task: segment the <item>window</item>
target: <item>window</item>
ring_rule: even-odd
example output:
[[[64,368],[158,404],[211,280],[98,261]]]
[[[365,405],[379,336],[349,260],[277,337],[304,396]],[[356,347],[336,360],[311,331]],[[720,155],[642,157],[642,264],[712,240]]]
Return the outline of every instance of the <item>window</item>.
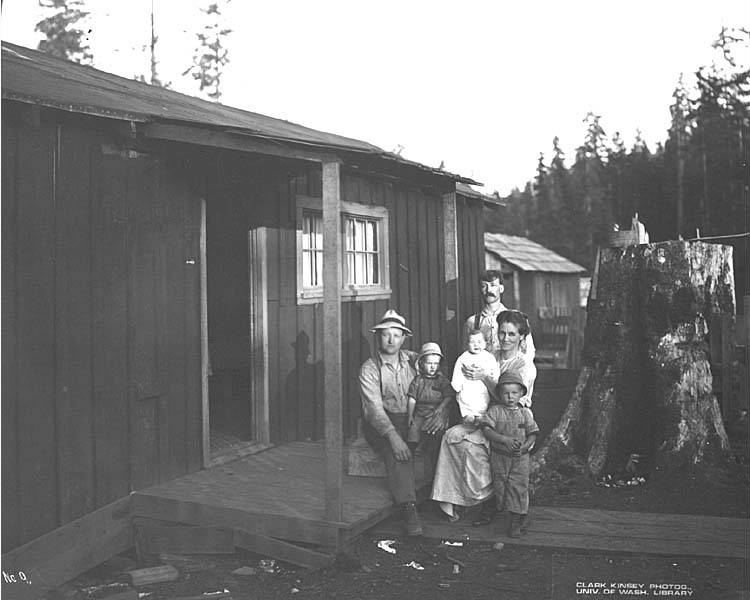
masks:
[[[318,287],[323,285],[323,249],[322,232],[323,226],[321,213],[306,210],[303,214],[302,239],[302,269],[303,285],[308,288]]]
[[[344,215],[344,230],[345,234],[344,253],[345,257],[343,281],[345,285],[375,285],[379,283],[378,221],[374,219],[367,219],[348,215]]]
[[[548,278],[544,283],[544,305],[547,307],[552,307],[553,305],[552,283]]]
[[[342,239],[342,298],[346,300],[370,300],[390,297],[388,254],[388,213],[386,207],[365,205],[342,202],[342,221],[341,225]],[[297,196],[297,240],[298,256],[297,296],[300,303],[311,303],[323,301],[323,227],[321,199]]]

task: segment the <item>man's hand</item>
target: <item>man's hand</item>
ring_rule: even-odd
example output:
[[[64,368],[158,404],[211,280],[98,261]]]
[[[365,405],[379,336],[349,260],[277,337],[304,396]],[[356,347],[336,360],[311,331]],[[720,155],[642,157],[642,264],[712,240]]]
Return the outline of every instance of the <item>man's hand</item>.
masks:
[[[461,368],[463,374],[466,379],[473,380],[481,380],[484,376],[484,370],[481,366],[475,365],[470,365],[462,364]]]
[[[399,462],[408,462],[411,458],[411,452],[407,444],[403,440],[399,434],[395,430],[388,433],[388,440],[395,458]]]
[[[441,406],[437,406],[433,411],[426,419],[425,424],[425,430],[428,434],[433,435],[446,429],[448,424],[448,410]]]

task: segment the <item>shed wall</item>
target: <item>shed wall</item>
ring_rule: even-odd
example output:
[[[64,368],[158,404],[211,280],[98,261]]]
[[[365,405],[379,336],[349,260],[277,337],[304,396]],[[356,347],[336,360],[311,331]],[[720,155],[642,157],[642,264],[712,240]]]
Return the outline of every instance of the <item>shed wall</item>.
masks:
[[[3,552],[11,549],[141,488],[199,468],[202,460],[200,441],[200,371],[198,269],[199,201],[190,183],[191,166],[181,159],[139,155],[131,158],[113,149],[112,140],[99,131],[43,111],[40,118],[26,118],[11,105],[4,105],[2,135],[3,306],[2,311]]]

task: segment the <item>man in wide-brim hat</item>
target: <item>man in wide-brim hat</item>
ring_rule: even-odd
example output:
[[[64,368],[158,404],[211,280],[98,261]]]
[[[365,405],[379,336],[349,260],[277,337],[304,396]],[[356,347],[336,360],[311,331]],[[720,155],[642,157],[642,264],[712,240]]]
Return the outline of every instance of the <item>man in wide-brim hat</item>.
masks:
[[[407,392],[416,372],[416,353],[401,349],[406,337],[413,335],[404,318],[393,309],[389,309],[372,329],[376,340],[376,355],[364,362],[360,370],[359,379],[366,438],[371,445],[383,455],[386,467],[388,484],[396,504],[402,507],[408,535],[422,535],[422,530],[416,508],[416,501],[413,456],[406,442],[408,430]]]

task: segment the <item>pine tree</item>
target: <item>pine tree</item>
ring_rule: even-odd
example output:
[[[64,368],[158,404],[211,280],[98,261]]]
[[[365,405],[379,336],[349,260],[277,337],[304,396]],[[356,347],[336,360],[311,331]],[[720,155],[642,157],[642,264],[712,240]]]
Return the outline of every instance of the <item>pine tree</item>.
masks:
[[[195,51],[193,59],[193,65],[186,70],[183,75],[190,73],[199,84],[201,91],[207,90],[208,97],[218,102],[221,96],[220,86],[223,69],[229,62],[228,51],[224,46],[225,39],[233,30],[221,26],[222,9],[226,7],[230,0],[223,0],[223,2],[212,2],[206,8],[200,10],[207,16],[207,22],[202,32],[197,34],[199,44]]]
[[[90,14],[83,9],[84,5],[83,0],[39,0],[39,4],[42,8],[54,11],[50,16],[38,22],[35,27],[35,31],[43,33],[47,38],[38,43],[38,49],[54,56],[85,64],[91,64],[93,57],[85,37],[90,30],[86,32],[78,26]]]

